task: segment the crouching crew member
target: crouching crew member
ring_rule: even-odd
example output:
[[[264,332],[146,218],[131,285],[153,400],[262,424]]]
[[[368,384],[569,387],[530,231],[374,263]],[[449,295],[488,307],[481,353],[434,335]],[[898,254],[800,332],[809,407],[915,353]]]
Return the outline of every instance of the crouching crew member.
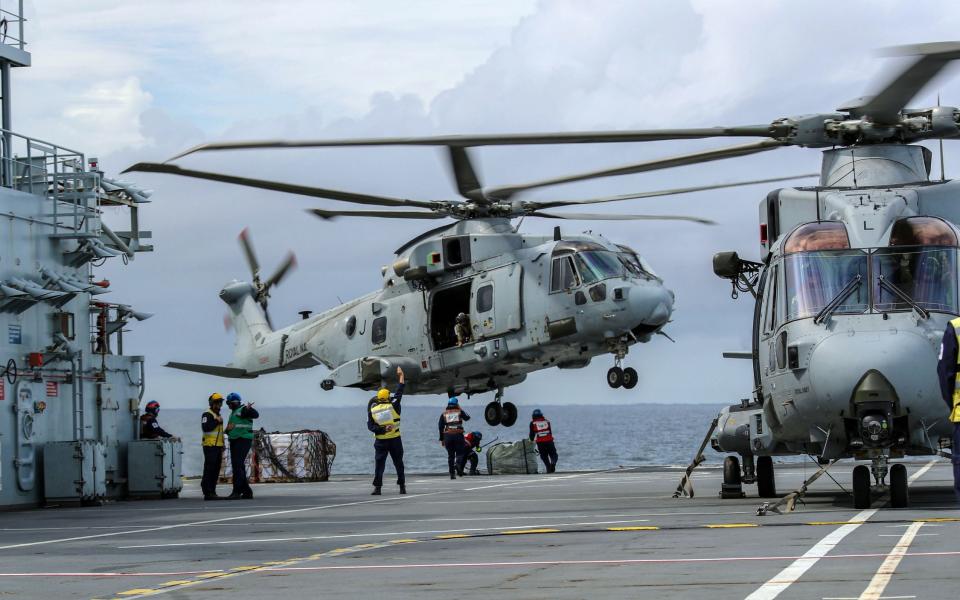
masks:
[[[156,401],[151,401],[146,404],[144,414],[140,416],[140,439],[173,438],[172,434],[165,431],[158,423],[158,415],[160,408],[160,404]]]
[[[254,438],[253,427],[253,420],[259,417],[258,411],[253,408],[253,403],[249,402],[243,405],[239,394],[232,392],[226,397],[226,402],[231,411],[226,429],[227,435],[230,441],[230,449],[231,467],[233,475],[233,490],[228,499],[232,500],[241,499],[253,499],[253,493],[248,481],[246,470],[246,458],[252,447]]]
[[[960,346],[960,317],[949,322],[944,333],[942,340],[937,370],[943,399],[947,405],[949,412],[949,419],[953,423],[952,460],[954,478],[954,488],[957,501],[960,502],[960,389],[957,385],[957,380],[960,375],[960,354],[958,350]]]
[[[482,433],[475,431],[464,435],[464,445],[463,456],[458,465],[458,472],[460,476],[464,475],[466,464],[470,463],[469,475],[479,475],[478,465],[479,459],[478,453],[482,451],[481,445]]]
[[[223,402],[223,396],[218,393],[212,393],[208,399],[209,409],[204,412],[201,419],[202,439],[202,447],[204,458],[203,474],[201,482],[201,489],[205,500],[218,500],[223,499],[216,494],[216,487],[221,470],[224,446],[223,420],[220,414]]]
[[[400,494],[406,494],[403,457],[403,447],[401,439],[400,422],[401,403],[405,382],[405,375],[399,366],[396,371],[399,383],[392,398],[387,388],[380,389],[376,397],[372,398],[368,404],[368,429],[375,434],[375,476],[373,482],[374,489],[371,495],[381,495],[382,482],[388,453],[395,467]]]
[[[536,442],[539,454],[546,468],[547,473],[555,473],[558,456],[555,445],[550,422],[544,417],[540,409],[535,409],[532,414],[532,419],[529,429],[529,439]]]
[[[441,414],[438,424],[441,445],[446,448],[448,456],[448,468],[451,479],[456,479],[458,468],[462,469],[461,463],[464,451],[464,432],[463,423],[471,418],[460,406],[456,397],[450,397],[445,412]]]

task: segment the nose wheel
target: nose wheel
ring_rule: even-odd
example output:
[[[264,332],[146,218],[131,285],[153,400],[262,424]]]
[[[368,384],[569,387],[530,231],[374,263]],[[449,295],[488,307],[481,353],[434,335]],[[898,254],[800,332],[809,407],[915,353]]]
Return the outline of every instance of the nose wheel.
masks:
[[[485,420],[489,426],[493,426],[502,425],[506,427],[511,427],[516,423],[518,416],[518,411],[516,406],[510,402],[502,402],[503,389],[499,388],[494,400],[486,405],[484,412],[484,416]]]
[[[876,483],[876,489],[880,491],[889,491],[891,508],[906,508],[909,504],[909,495],[907,470],[904,464],[896,464],[888,466],[889,456],[881,455],[872,459],[872,464],[869,468],[865,465],[857,465],[853,471],[853,486],[854,506],[858,509],[870,508],[872,499],[871,474]],[[885,480],[889,474],[890,484],[886,485]]]

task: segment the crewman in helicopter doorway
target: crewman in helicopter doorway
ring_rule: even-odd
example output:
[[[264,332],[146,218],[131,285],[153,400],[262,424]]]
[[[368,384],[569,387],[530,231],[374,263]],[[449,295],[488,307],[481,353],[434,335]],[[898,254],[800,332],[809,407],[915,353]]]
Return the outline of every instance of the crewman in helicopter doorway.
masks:
[[[367,410],[368,428],[375,436],[375,476],[373,482],[374,489],[371,495],[381,495],[381,491],[387,456],[391,457],[397,473],[397,481],[400,494],[406,494],[402,444],[400,426],[401,403],[405,382],[405,375],[399,366],[396,371],[398,379],[398,385],[392,399],[389,389],[381,388],[375,397],[369,401]]]
[[[954,489],[957,500],[960,504],[960,390],[957,386],[957,378],[960,373],[960,354],[958,350],[960,346],[960,317],[950,321],[946,327],[941,344],[937,370],[943,399],[948,407],[950,420],[954,425],[952,444],[952,459],[954,478]]]

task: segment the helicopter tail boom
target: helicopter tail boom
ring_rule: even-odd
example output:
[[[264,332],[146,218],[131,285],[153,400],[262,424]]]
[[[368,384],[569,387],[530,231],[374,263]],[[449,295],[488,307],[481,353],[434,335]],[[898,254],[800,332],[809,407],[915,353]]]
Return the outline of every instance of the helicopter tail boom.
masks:
[[[255,299],[255,289],[251,284],[244,282],[234,282],[224,287],[220,293],[220,297],[229,307],[232,324],[236,335],[235,341],[234,356],[237,364],[241,364],[242,358],[251,354],[258,342],[272,332],[264,312]]]

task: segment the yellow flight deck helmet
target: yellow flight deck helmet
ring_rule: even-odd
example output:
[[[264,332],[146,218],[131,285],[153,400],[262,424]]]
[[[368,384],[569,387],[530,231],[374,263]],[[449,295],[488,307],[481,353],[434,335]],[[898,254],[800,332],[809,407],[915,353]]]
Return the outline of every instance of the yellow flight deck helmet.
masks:
[[[388,400],[390,396],[390,392],[387,388],[382,388],[378,391],[377,395],[377,399],[380,400]]]
[[[224,398],[220,393],[216,393],[211,394],[208,399],[208,403],[212,405],[216,402],[223,402]]]

